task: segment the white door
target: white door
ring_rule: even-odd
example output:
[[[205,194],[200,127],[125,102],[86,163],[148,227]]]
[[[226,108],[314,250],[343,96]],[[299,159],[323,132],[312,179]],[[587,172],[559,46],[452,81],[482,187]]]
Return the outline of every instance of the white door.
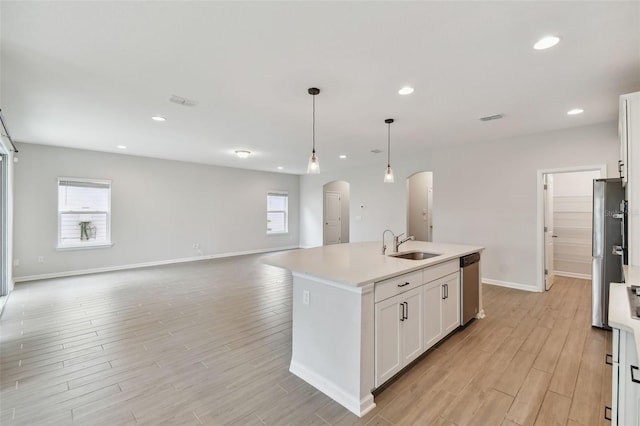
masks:
[[[324,193],[324,224],[323,233],[324,245],[337,244],[341,243],[341,194],[338,192],[332,192],[328,191]]]
[[[400,296],[395,296],[375,304],[375,373],[376,381],[375,386],[379,386],[399,371],[402,367],[401,344],[401,328],[402,312]]]
[[[424,336],[423,331],[423,300],[422,287],[418,287],[403,294],[403,298],[404,310],[403,308],[404,319],[402,322],[402,337],[403,341],[402,346],[403,365],[406,365],[423,353],[423,340]]]
[[[428,349],[439,341],[442,335],[442,295],[441,288],[442,280],[437,280],[424,285],[424,344],[425,350]]]
[[[553,205],[553,175],[549,174],[544,174],[544,181],[544,256],[545,264],[544,268],[545,278],[545,290],[549,290],[554,283],[554,237],[553,214],[554,210]]]
[[[443,335],[447,335],[454,330],[460,325],[460,298],[459,294],[460,282],[460,274],[457,272],[444,278],[446,279],[443,284],[443,306],[442,310],[443,314]]]

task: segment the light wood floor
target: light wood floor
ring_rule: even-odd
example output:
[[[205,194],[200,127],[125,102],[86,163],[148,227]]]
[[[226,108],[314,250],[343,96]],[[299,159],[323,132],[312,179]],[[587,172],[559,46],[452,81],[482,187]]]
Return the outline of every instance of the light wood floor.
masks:
[[[610,350],[610,333],[590,327],[590,283],[584,280],[560,279],[549,293],[540,294],[484,285],[486,319],[476,321],[444,342],[376,397],[377,408],[361,420],[288,371],[291,348],[291,277],[286,271],[261,264],[262,255],[19,284],[10,297],[0,322],[0,424],[42,424],[127,425],[131,424],[348,425],[352,424],[489,425],[607,425],[603,418],[604,405],[610,405],[610,368],[604,365],[605,353]]]

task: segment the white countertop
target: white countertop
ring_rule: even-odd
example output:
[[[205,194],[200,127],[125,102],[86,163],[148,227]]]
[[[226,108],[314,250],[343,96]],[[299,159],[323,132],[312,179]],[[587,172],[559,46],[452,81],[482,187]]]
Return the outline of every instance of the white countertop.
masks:
[[[610,283],[609,306],[609,326],[633,333],[635,338],[637,354],[640,354],[640,320],[632,319],[629,303],[627,289],[630,285],[640,285],[640,266],[624,266],[625,284]]]
[[[469,254],[482,251],[485,247],[415,241],[408,241],[400,246],[400,253],[410,251],[421,251],[442,254],[439,256],[423,260],[411,260],[391,257],[392,244],[388,242],[387,255],[381,255],[382,241],[374,242],[349,243],[295,250],[269,256],[263,259],[264,263],[288,269],[293,272],[302,273],[340,283],[358,286],[392,277],[404,273],[424,268]]]

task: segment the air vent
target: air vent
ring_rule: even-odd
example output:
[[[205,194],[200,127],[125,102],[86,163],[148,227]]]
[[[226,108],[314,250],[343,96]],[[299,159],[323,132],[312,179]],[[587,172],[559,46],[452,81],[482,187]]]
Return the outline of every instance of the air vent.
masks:
[[[494,115],[482,117],[479,120],[484,122],[489,121],[501,119],[504,117],[504,114],[497,114],[495,115]]]
[[[197,105],[198,102],[195,100],[193,100],[182,97],[176,95],[172,95],[169,100],[170,102],[185,106],[193,106]]]
[[[382,150],[378,149],[374,149],[370,151],[371,153],[378,154],[383,152]]]

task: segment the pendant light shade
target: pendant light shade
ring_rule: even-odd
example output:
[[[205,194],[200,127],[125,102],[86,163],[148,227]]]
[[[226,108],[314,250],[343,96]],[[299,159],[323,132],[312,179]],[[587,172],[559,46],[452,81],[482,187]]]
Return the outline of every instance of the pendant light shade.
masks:
[[[308,92],[312,97],[312,153],[309,159],[307,171],[308,174],[319,174],[320,170],[319,161],[315,149],[315,96],[321,92],[318,88],[309,88]]]
[[[385,120],[385,122],[388,126],[388,164],[385,173],[383,182],[386,183],[394,183],[394,179],[393,170],[391,169],[390,162],[390,126],[394,121],[395,120],[390,118]]]

